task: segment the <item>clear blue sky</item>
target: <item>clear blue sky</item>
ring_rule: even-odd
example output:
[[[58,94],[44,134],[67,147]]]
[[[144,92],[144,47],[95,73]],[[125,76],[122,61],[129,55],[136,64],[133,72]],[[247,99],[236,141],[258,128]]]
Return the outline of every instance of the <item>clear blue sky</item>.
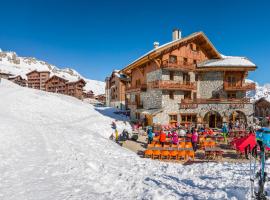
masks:
[[[158,41],[162,44],[171,40],[171,32],[174,27],[180,28],[184,36],[196,31],[204,31],[219,51],[226,55],[248,56],[260,68],[249,77],[259,82],[260,84],[270,82],[270,38],[270,1],[238,1],[234,0],[182,1],[178,0],[172,1],[149,0],[123,1],[58,0],[6,1],[0,0],[1,9],[0,14],[1,19],[0,26],[0,48],[17,52],[20,56],[32,56],[61,67],[69,66],[75,69],[88,78],[103,80],[113,69],[122,67],[151,49],[154,41]]]

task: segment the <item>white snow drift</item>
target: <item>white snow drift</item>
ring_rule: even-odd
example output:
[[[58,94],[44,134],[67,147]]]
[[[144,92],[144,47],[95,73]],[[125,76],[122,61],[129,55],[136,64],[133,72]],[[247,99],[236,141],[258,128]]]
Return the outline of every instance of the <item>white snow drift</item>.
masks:
[[[247,199],[249,195],[249,186],[248,165],[242,164],[201,163],[183,166],[185,165],[154,161],[140,158],[134,153],[119,146],[108,138],[112,131],[110,124],[115,116],[110,108],[97,110],[90,105],[68,96],[48,93],[32,89],[22,88],[3,79],[0,86],[0,199],[7,200],[85,200],[102,199],[106,200],[115,199]],[[118,122],[118,127],[125,128],[124,122]]]

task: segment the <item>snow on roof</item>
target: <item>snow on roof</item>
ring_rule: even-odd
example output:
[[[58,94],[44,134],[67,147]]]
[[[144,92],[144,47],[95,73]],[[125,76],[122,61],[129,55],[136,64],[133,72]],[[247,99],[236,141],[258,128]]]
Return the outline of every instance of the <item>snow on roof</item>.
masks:
[[[247,58],[245,57],[230,56],[226,56],[222,55],[222,59],[211,59],[198,64],[197,66],[200,67],[235,67],[256,67],[256,65]]]

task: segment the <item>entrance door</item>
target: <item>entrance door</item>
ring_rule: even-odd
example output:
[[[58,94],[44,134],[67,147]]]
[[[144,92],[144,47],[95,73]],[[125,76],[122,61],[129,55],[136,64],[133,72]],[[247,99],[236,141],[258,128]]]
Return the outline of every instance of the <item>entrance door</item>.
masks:
[[[222,126],[222,119],[219,113],[215,112],[209,112],[205,115],[204,120],[209,126],[209,128],[221,128]]]

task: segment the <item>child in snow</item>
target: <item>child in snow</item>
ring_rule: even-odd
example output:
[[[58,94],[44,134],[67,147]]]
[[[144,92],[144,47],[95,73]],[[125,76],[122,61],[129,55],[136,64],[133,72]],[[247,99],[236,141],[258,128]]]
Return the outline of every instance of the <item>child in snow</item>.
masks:
[[[151,144],[153,140],[153,136],[152,127],[149,127],[147,130],[148,140],[148,144]]]
[[[196,152],[197,148],[198,138],[198,134],[197,129],[195,129],[192,135],[191,139],[194,152]]]

